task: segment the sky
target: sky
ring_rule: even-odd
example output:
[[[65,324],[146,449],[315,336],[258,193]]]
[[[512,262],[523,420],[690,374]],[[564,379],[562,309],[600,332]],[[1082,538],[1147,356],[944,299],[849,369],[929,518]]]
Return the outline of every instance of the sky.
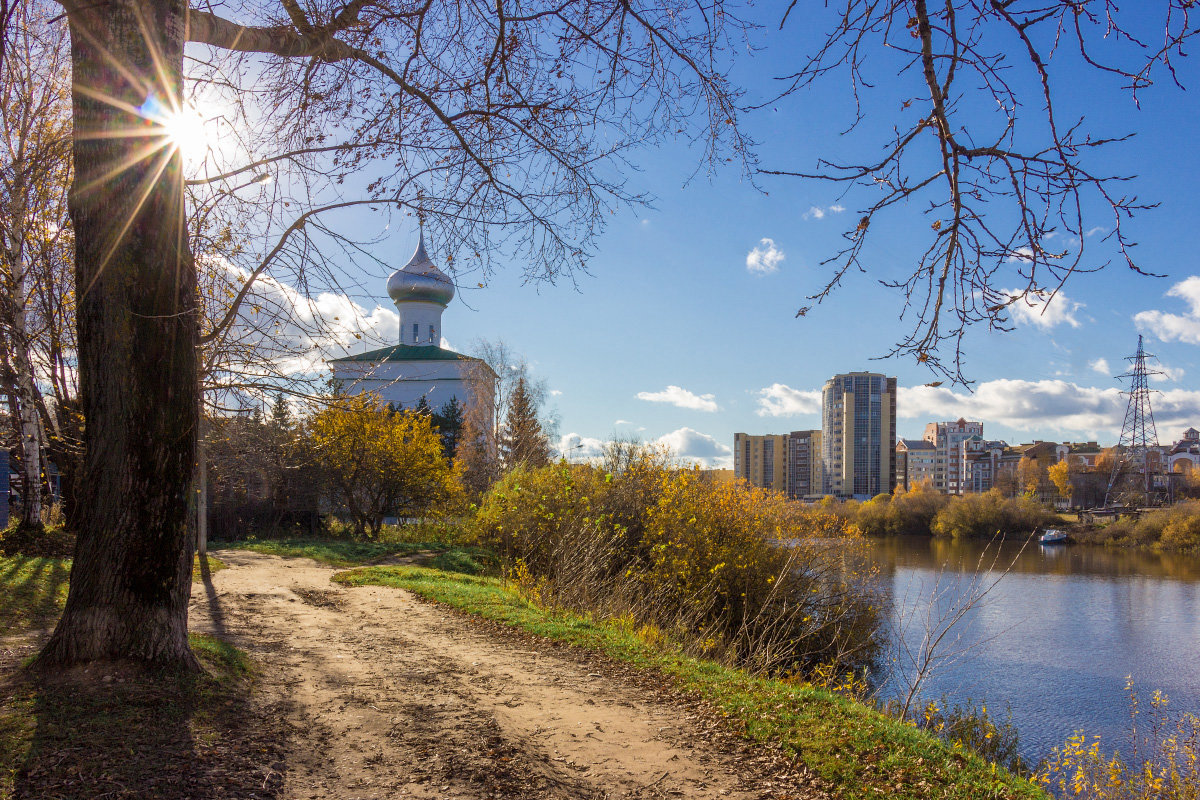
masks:
[[[1072,277],[1044,310],[1014,306],[1012,332],[972,331],[965,341],[967,386],[953,384],[910,357],[880,359],[908,330],[899,316],[903,297],[878,282],[902,273],[929,243],[929,219],[917,208],[900,207],[873,223],[867,274],[852,273],[830,299],[798,319],[796,313],[829,277],[820,261],[832,255],[870,197],[826,183],[767,175],[751,181],[735,170],[697,173],[699,153],[683,144],[640,152],[631,184],[655,197],[651,208],[618,209],[594,249],[588,273],[556,285],[524,284],[519,263],[502,270],[484,287],[464,285],[442,318],[446,345],[464,352],[478,339],[501,340],[526,358],[533,374],[547,382],[560,448],[572,459],[593,455],[613,436],[667,443],[680,457],[712,466],[731,467],[734,432],[777,433],[820,427],[820,389],[833,374],[855,371],[883,372],[898,379],[898,436],[919,438],[926,422],[966,418],[983,422],[985,437],[1017,442],[1094,440],[1111,445],[1119,435],[1125,408],[1120,379],[1142,334],[1154,368],[1152,400],[1160,443],[1175,441],[1186,427],[1200,425],[1200,226],[1197,221],[1197,64],[1181,61],[1179,75],[1187,91],[1163,81],[1141,93],[1139,106],[1113,81],[1065,60],[1055,78],[1062,119],[1085,115],[1102,135],[1136,133],[1092,162],[1097,169],[1139,176],[1123,189],[1159,206],[1126,222],[1141,266],[1164,277],[1139,276],[1120,264]],[[889,62],[880,62],[858,132],[843,136],[855,113],[843,75],[744,116],[741,122],[758,143],[762,168],[812,170],[818,158],[873,154],[900,114],[897,98],[921,90],[896,78]],[[384,289],[388,272],[405,264],[417,244],[416,223],[394,225],[371,252],[389,267],[359,277],[363,290],[350,297],[324,297],[327,307],[353,306],[365,327],[387,338],[395,316]],[[753,100],[768,100],[775,83],[812,44],[811,31],[793,26],[761,32],[756,53],[739,58],[734,74]],[[1085,222],[1092,267],[1105,261],[1111,217],[1095,208]],[[347,337],[349,353],[379,346]],[[440,264],[438,242],[429,241],[430,254]]]

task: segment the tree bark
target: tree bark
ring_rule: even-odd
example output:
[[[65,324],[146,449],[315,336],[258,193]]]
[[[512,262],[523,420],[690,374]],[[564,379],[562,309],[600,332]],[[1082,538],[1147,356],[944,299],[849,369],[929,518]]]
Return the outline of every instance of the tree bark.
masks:
[[[186,8],[180,0],[109,0],[103,3],[68,4],[72,44],[75,177],[69,205],[76,236],[77,325],[81,400],[86,423],[78,537],[67,603],[59,625],[38,659],[41,667],[101,660],[129,659],[184,669],[199,668],[186,637],[194,533],[187,519],[198,421],[196,344],[198,323],[196,281],[185,228],[180,155],[154,120],[180,107]]]

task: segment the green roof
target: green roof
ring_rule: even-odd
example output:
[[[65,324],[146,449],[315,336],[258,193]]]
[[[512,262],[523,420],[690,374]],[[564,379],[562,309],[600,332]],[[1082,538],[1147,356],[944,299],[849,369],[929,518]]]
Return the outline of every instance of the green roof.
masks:
[[[365,362],[396,362],[419,361],[476,361],[480,360],[456,352],[431,345],[427,346],[396,345],[358,354],[330,360],[330,363]]]

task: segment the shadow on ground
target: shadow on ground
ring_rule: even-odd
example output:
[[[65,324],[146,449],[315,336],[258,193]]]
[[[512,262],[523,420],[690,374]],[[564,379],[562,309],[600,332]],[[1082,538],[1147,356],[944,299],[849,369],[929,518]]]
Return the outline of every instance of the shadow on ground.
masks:
[[[6,706],[29,713],[14,716],[34,725],[9,741],[20,749],[11,788],[12,798],[154,798],[158,800],[181,798],[275,798],[285,772],[283,732],[251,704],[244,687],[229,684],[210,675],[183,677],[115,666],[53,678],[25,677],[9,687]]]
[[[181,675],[120,663],[76,668],[60,674],[41,675],[21,669],[22,663],[36,652],[40,635],[26,635],[16,644],[0,648],[0,799],[146,798],[156,800],[231,798],[270,800],[277,797],[286,772],[286,749],[290,735],[286,702],[263,694],[245,654],[214,637],[192,635],[192,647],[206,670],[200,675]],[[0,597],[0,618],[20,624],[14,627],[53,626],[65,588],[68,568],[61,563],[28,562],[13,566]],[[214,620],[225,621],[205,564],[201,574]]]

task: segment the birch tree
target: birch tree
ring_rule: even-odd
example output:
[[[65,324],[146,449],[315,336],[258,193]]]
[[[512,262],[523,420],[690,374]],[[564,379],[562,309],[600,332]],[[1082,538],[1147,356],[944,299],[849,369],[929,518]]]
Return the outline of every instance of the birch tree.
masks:
[[[52,439],[56,445],[70,434],[63,430],[63,416],[69,403],[67,370],[63,339],[69,339],[66,308],[71,303],[71,288],[63,273],[70,236],[66,210],[66,193],[70,177],[70,129],[67,42],[64,29],[48,24],[54,6],[47,3],[30,3],[14,6],[4,28],[7,57],[0,65],[0,382],[8,398],[22,474],[22,523],[40,526],[46,450]],[[62,402],[47,403],[41,387],[50,386],[53,397]],[[65,450],[54,448],[62,457]]]

